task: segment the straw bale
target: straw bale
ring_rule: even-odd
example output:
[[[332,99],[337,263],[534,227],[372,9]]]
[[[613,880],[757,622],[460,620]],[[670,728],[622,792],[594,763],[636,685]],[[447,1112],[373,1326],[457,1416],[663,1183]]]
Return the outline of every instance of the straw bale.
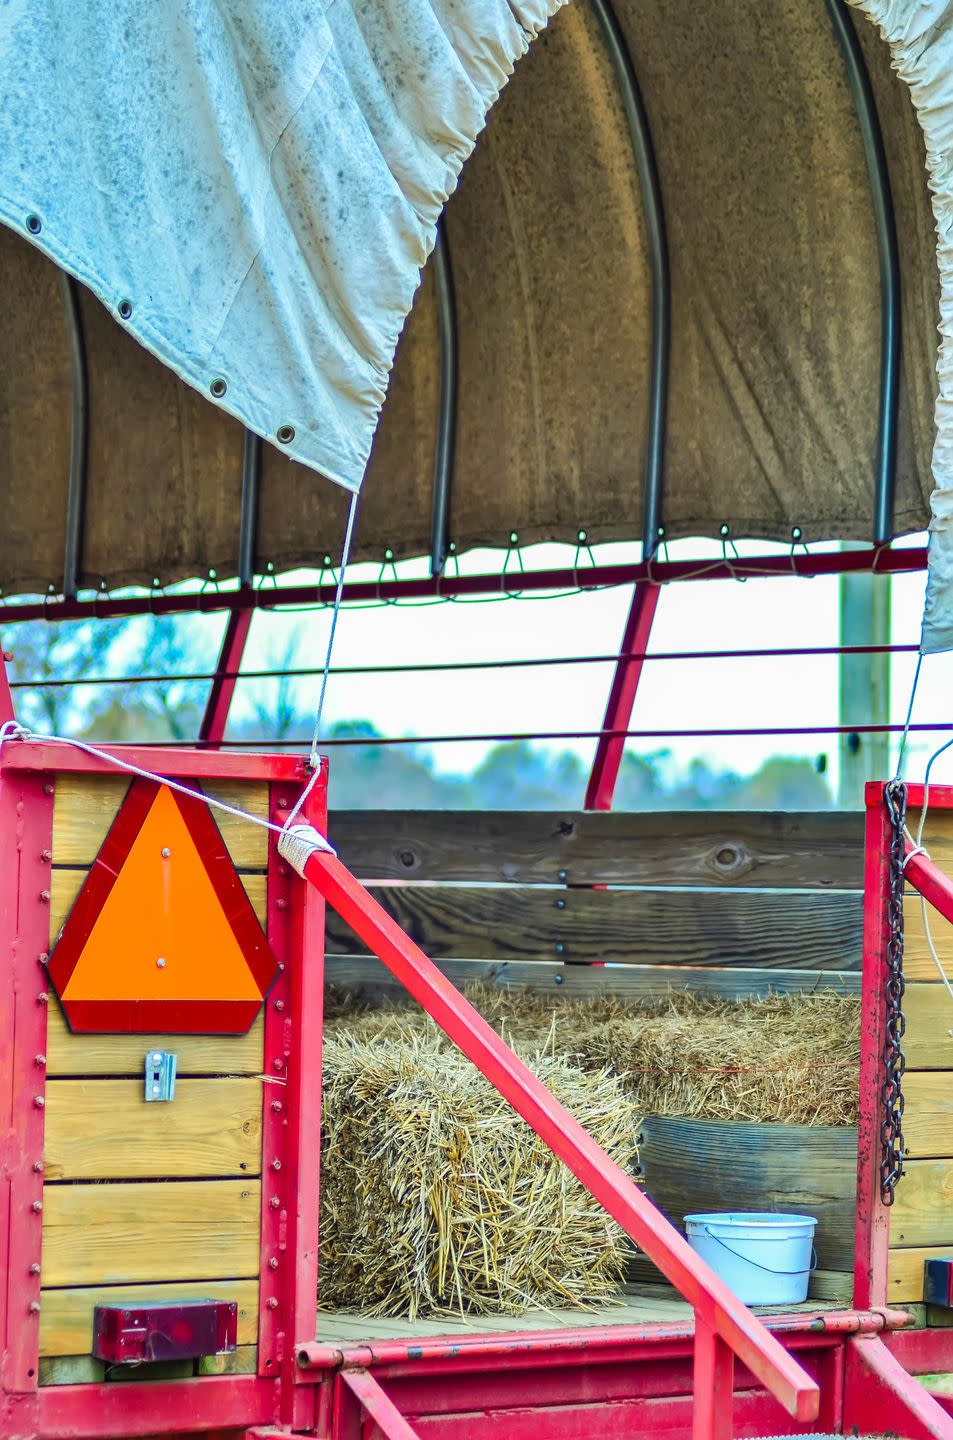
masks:
[[[419,1013],[393,1011],[332,1020],[325,1036],[322,1156],[321,1306],[355,1308],[370,1314],[517,1313],[531,1307],[603,1302],[616,1295],[632,1250],[626,1237],[483,1077]],[[584,1072],[560,1057],[540,1053],[524,1055],[536,1073],[619,1164],[630,1168],[637,1156],[638,1117],[622,1083],[603,1068]]]

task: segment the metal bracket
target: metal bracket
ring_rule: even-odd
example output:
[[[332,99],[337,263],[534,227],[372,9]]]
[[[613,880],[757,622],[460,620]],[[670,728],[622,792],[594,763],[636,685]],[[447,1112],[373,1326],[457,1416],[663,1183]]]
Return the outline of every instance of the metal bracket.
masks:
[[[175,1053],[156,1050],[151,1050],[145,1057],[145,1076],[144,1097],[146,1102],[173,1101],[175,1090],[177,1057]]]

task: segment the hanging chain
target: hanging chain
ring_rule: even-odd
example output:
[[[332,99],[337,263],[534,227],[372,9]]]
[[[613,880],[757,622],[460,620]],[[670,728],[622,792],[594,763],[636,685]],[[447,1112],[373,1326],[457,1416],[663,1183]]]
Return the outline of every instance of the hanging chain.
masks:
[[[905,1059],[901,1047],[905,1026],[902,1004],[905,986],[903,974],[904,928],[904,878],[906,799],[906,787],[900,780],[893,780],[885,787],[884,798],[891,830],[889,861],[888,939],[886,953],[888,973],[885,987],[886,1019],[883,1055],[884,1077],[881,1090],[882,1114],[880,1130],[881,1146],[880,1184],[882,1204],[889,1206],[893,1203],[897,1184],[903,1173],[904,1146],[902,1128],[904,1103],[901,1084],[905,1068]]]

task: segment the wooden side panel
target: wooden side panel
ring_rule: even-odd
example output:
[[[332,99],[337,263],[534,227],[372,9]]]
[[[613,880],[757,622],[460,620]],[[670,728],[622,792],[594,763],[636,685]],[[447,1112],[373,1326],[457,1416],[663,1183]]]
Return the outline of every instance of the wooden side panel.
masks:
[[[609,994],[632,1000],[661,997],[670,989],[711,992],[737,999],[776,992],[795,993],[833,987],[845,994],[860,994],[860,973],[854,972],[730,967],[672,967],[665,970],[653,965],[588,966],[537,961],[523,962],[457,961],[438,961],[438,968],[459,988],[476,981],[504,989],[523,988],[561,998],[585,999],[597,994]],[[397,998],[403,989],[388,970],[374,956],[328,956],[325,962],[327,982],[350,991],[371,1004]]]
[[[238,1345],[254,1344],[257,1334],[258,1283],[255,1279],[237,1281],[204,1281],[166,1285],[102,1286],[87,1288],[48,1290],[43,1295],[40,1325],[40,1355],[46,1357],[89,1354],[91,1341],[93,1308],[98,1304],[134,1301],[138,1303],[196,1299],[219,1299],[238,1303]]]
[[[953,1003],[939,984],[913,983],[907,985],[904,998],[904,1012],[906,1019],[906,1029],[903,1046],[908,1068],[914,1070],[953,1070]],[[953,948],[949,952],[953,965]]]
[[[87,869],[53,869],[50,887],[50,945],[54,944],[66,918],[86,878]],[[259,922],[264,925],[265,915],[266,878],[264,874],[243,873],[241,877]]]
[[[922,1301],[923,1295],[924,1263],[927,1258],[944,1258],[953,1259],[953,1245],[932,1245],[927,1247],[913,1248],[892,1248],[889,1255],[887,1297],[887,1304]]]
[[[142,1081],[117,1079],[51,1080],[46,1093],[45,1177],[48,1182],[67,1180],[255,1176],[261,1171],[261,1080],[223,1078],[179,1081],[173,1103],[145,1103]]]
[[[263,1067],[263,1016],[258,1017],[248,1034],[241,1036],[171,1036],[74,1035],[70,1033],[59,1004],[52,999],[48,1007],[47,1070],[48,1077],[143,1076],[144,1056],[149,1049],[173,1049],[177,1054],[177,1075],[260,1075]]]
[[[124,1283],[249,1278],[257,1276],[259,1267],[260,1183],[256,1180],[155,1183],[50,1185],[45,1188],[43,1219],[43,1287],[71,1287]]]
[[[53,862],[55,866],[89,867],[94,860],[129,786],[131,777],[64,774],[57,779],[54,807],[53,842]],[[251,825],[222,811],[213,809],[214,816],[236,867],[265,869],[267,862],[267,832],[261,827]],[[219,800],[262,818],[267,818],[267,784],[210,781],[196,787]]]
[[[726,886],[861,890],[863,883],[863,815],[859,813],[641,813],[389,811],[335,811],[330,816],[330,836],[345,864],[364,880],[474,882],[577,885],[600,883],[658,886]]]
[[[371,893],[433,959],[552,960],[558,956],[570,961],[685,965],[858,970],[861,957],[862,900],[860,894],[760,893],[707,890],[558,890],[539,887],[421,886],[380,887]],[[363,948],[347,925],[329,909],[327,928],[327,950],[341,954],[363,953]]]
[[[917,981],[938,982],[940,978],[926,939],[920,895],[908,891],[904,903],[905,933],[904,960],[904,971],[907,979]],[[934,944],[949,976],[953,981],[953,925],[931,907],[928,912],[930,929]]]
[[[896,1248],[929,1245],[953,1245],[953,1159],[935,1159],[905,1162],[905,1175],[897,1188],[895,1201],[891,1215],[891,1242]]]
[[[920,1073],[906,1073],[903,1083],[905,1102],[903,1127],[907,1155],[912,1159],[934,1156],[953,1156],[953,1073],[946,1070]],[[943,991],[938,991],[938,1002],[947,1001],[953,1013],[953,1005]],[[953,1212],[950,1218],[950,1237],[953,1244]],[[902,1181],[897,1196],[903,1187]]]

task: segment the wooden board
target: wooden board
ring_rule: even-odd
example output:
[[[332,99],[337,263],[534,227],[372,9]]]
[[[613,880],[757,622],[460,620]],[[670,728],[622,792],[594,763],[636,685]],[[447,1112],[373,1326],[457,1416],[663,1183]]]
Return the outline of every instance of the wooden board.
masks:
[[[555,999],[585,999],[597,994],[611,994],[632,1000],[663,996],[670,989],[687,989],[740,998],[777,992],[796,993],[834,987],[842,993],[859,994],[861,978],[858,972],[771,969],[666,967],[646,965],[599,966],[552,964],[545,962],[448,961],[437,962],[439,969],[459,988],[476,981],[504,989],[524,988],[541,993],[552,993]],[[351,991],[370,1004],[408,994],[376,956],[327,956],[325,974],[328,983]]]
[[[922,907],[919,895],[907,892],[904,903],[905,935],[904,958],[904,972],[907,979],[928,982],[938,982],[940,977],[926,940],[922,916]],[[953,982],[953,925],[931,907],[929,911],[929,923],[933,941],[948,976]],[[953,1002],[947,997],[951,1022],[953,1026]]]
[[[251,1277],[259,1272],[260,1182],[226,1180],[158,1183],[54,1185],[44,1188],[42,1284],[53,1287]]]
[[[818,1221],[815,1243],[818,1264],[824,1270],[851,1271],[854,1257],[857,1150],[857,1129],[645,1116],[642,1121],[640,1157],[647,1193],[679,1229],[687,1213],[718,1211],[786,1211],[814,1215]]]
[[[50,892],[50,943],[52,948],[87,875],[86,869],[54,868],[51,875]],[[266,918],[266,875],[254,873],[243,873],[241,877],[259,921],[264,928]]]
[[[92,864],[126,793],[131,776],[89,776],[62,774],[56,778],[53,830],[53,862],[55,866],[87,867]],[[240,868],[265,868],[267,864],[268,835],[265,829],[213,808],[212,812],[235,864]],[[195,786],[218,799],[263,818],[267,818],[268,786],[260,783],[218,781]]]
[[[708,890],[561,890],[521,886],[421,886],[382,886],[371,893],[431,957],[439,959],[552,960],[559,958],[569,961],[858,970],[861,963],[862,898],[859,894],[761,893]],[[327,915],[327,948],[335,954],[361,954],[365,949],[346,924],[329,908]]]
[[[67,1180],[253,1176],[261,1173],[262,1081],[254,1079],[189,1079],[178,1081],[172,1103],[145,1103],[141,1079],[50,1080],[46,1092],[45,1181]]]
[[[953,1156],[953,1073],[945,1070],[909,1073],[904,1078],[902,1087],[905,1099],[903,1127],[907,1155],[912,1159],[934,1156]],[[953,1004],[943,991],[939,993],[937,1001]],[[951,1243],[953,1243],[953,1227],[951,1227]],[[902,1181],[897,1193],[899,1198]]]
[[[238,1345],[253,1345],[257,1336],[258,1280],[249,1279],[240,1281],[205,1281],[167,1285],[102,1286],[44,1291],[40,1319],[40,1355],[48,1357],[88,1353],[91,1345],[93,1308],[97,1304],[133,1302],[156,1303],[173,1300],[212,1299],[235,1301],[238,1305]]]
[[[670,885],[707,886],[718,885],[824,889],[863,889],[863,814],[846,812],[776,813],[641,813],[390,811],[336,811],[330,815],[330,837],[345,864],[363,878],[409,881],[442,880],[473,882]]]
[[[887,1305],[909,1301],[918,1302],[923,1300],[924,1261],[929,1258],[942,1258],[953,1259],[953,1246],[933,1246],[922,1248],[890,1249],[888,1261]]]
[[[896,1189],[895,1201],[890,1213],[890,1244],[892,1248],[911,1247],[926,1245],[953,1245],[953,1159],[907,1160],[904,1165],[904,1175]]]
[[[145,1055],[149,1049],[175,1049],[178,1075],[259,1075],[263,1067],[263,1015],[258,1017],[248,1034],[243,1036],[202,1036],[72,1035],[59,1005],[52,994],[48,1008],[47,1073],[50,1078],[64,1076],[143,1076]]]
[[[953,1071],[953,1001],[938,982],[907,984],[903,1003],[906,1025],[903,1047],[908,1070],[925,1069],[944,1069]]]

